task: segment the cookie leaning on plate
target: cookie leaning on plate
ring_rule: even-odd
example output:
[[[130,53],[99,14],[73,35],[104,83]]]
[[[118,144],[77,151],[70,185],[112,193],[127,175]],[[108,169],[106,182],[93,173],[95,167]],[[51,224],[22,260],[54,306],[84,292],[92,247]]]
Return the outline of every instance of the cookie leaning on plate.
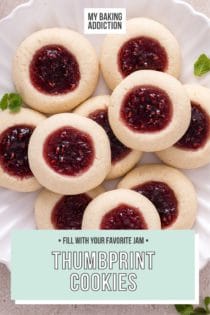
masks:
[[[100,195],[90,202],[85,211],[83,217],[82,225],[82,229],[141,229],[159,229],[161,228],[159,215],[156,209],[152,203],[148,199],[141,195],[133,191],[126,189],[118,189],[106,192]]]
[[[106,179],[111,179],[119,177],[123,175],[129,171],[140,159],[142,155],[142,153],[138,151],[132,150],[127,147],[118,140],[114,134],[109,123],[108,116],[108,108],[110,100],[110,96],[106,95],[102,95],[100,96],[92,97],[78,107],[76,109],[74,112],[83,116],[85,116],[97,122],[101,126],[102,126],[108,135],[111,147],[112,160],[112,164],[111,169]]]
[[[29,166],[28,159],[28,145],[30,138],[36,127],[47,118],[45,116],[30,109],[22,108],[18,113],[13,113],[8,110],[0,112],[0,122],[1,120],[0,129],[0,186],[13,190],[23,192],[28,192],[35,191],[41,188],[41,186],[36,179],[33,174]]]
[[[165,150],[156,153],[161,160],[168,164],[179,168],[188,169],[198,168],[207,164],[210,162],[210,89],[205,87],[193,84],[194,85],[186,85],[185,87],[189,95],[191,102],[191,112],[192,112],[190,125],[188,129],[181,139],[171,147]]]
[[[35,219],[37,228],[42,229],[66,229],[70,230],[81,229],[82,220],[84,211],[89,203],[98,195],[104,192],[102,185],[98,187],[85,193],[76,195],[64,195],[56,194],[48,190],[44,189],[41,191],[36,200],[35,207]]]
[[[130,148],[141,151],[149,152],[162,150],[171,146],[185,133],[189,125],[191,116],[191,108],[189,96],[181,83],[175,78],[168,74],[151,70],[140,70],[131,74],[120,83],[114,90],[111,96],[109,110],[108,108],[109,121],[113,131],[119,140]]]
[[[48,113],[58,113],[70,110],[89,97],[93,92],[96,86],[98,77],[98,63],[97,56],[93,48],[87,39],[82,35],[69,29],[59,28],[50,28],[41,30],[32,34],[21,43],[16,52],[13,63],[13,78],[17,90],[21,95],[26,104],[35,109],[41,112]]]
[[[174,168],[159,164],[149,164],[147,165],[143,165],[134,169],[123,178],[118,185],[119,188],[124,188],[131,189],[147,197],[155,206],[160,216],[161,222],[162,229],[190,229],[195,221],[197,209],[197,201],[196,192],[190,180],[182,173]]]
[[[105,178],[110,170],[111,164],[111,155],[108,137],[102,127],[90,119],[76,114],[68,113],[63,113],[52,116],[48,118],[36,128],[30,140],[28,153],[30,166],[34,174],[40,183],[48,189],[56,193],[68,195],[72,195],[82,193],[97,187]]]
[[[107,35],[103,43],[100,60],[101,67],[104,78],[108,86],[113,89],[127,76],[135,71],[148,69],[166,72],[176,77],[179,77],[181,65],[181,54],[179,44],[171,32],[164,26],[156,21],[146,18],[139,17],[141,18],[134,18],[127,21],[126,26],[126,34],[118,35]]]

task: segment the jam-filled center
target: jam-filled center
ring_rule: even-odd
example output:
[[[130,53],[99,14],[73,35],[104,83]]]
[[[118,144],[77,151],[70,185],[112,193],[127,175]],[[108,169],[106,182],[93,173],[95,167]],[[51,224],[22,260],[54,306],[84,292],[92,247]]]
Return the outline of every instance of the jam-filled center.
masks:
[[[207,113],[202,109],[200,105],[195,103],[196,102],[191,102],[191,120],[190,125],[188,129],[184,135],[174,146],[179,147],[185,149],[196,150],[204,146],[208,138],[209,134],[209,119]]]
[[[142,194],[150,200],[155,206],[160,216],[162,228],[166,228],[170,226],[176,219],[178,215],[178,202],[176,197],[173,191],[166,183],[155,181],[149,181],[139,185],[135,187],[132,189]]]
[[[161,89],[157,87],[151,86],[137,86],[127,93],[124,98],[122,103],[121,110],[121,118],[126,124],[130,129],[136,132],[152,132],[159,131],[165,128],[169,123],[171,119],[172,113],[172,105],[169,97],[166,92]]]
[[[55,229],[69,229],[73,230],[77,229],[81,229],[82,221],[84,212],[87,206],[92,199],[86,194],[77,194],[79,195],[74,195],[70,196],[70,195],[62,197],[53,208],[51,216],[51,221]]]
[[[79,175],[89,169],[93,162],[95,153],[94,146],[93,142],[89,134],[75,128],[66,126],[59,129],[50,134],[47,138],[45,142],[43,151],[44,157],[47,163],[53,170],[62,175],[66,175],[73,176]]]
[[[134,207],[127,204],[121,204],[116,207],[112,209],[107,213],[103,217],[101,222],[100,229],[148,229],[147,225],[142,214],[140,213],[139,209]]]
[[[39,49],[34,55],[30,65],[30,76],[32,83],[36,89],[43,93],[50,94],[54,95],[61,94],[73,91],[78,85],[80,80],[80,75],[79,66],[75,56],[71,53],[64,47],[60,45],[48,45]]]
[[[104,129],[108,136],[110,142],[111,150],[111,156],[112,162],[113,164],[117,162],[127,156],[127,155],[132,151],[128,148],[117,139],[113,132],[109,123],[107,109],[100,109],[102,110],[97,110],[89,114],[89,118],[90,118],[95,121],[104,128]]]
[[[31,135],[35,127],[31,126],[22,124],[20,125],[15,125],[5,130],[0,136],[0,164],[4,171],[10,175],[18,177],[23,178],[32,176],[32,173],[29,167],[28,158],[28,146]]]
[[[118,57],[118,64],[119,70],[124,77],[128,76],[132,72],[140,70],[155,70],[164,72],[167,68],[168,64],[168,60],[166,51],[164,47],[160,45],[158,41],[152,38],[144,37],[139,37],[128,40],[126,43],[124,43],[119,52]]]

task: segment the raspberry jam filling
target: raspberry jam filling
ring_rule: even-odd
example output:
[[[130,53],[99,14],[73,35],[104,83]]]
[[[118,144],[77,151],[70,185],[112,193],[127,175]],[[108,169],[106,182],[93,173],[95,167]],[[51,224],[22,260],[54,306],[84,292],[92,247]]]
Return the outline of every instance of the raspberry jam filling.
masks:
[[[139,211],[139,209],[126,204],[120,204],[120,205],[113,209],[111,209],[108,213],[104,215],[101,222],[100,229],[148,229],[147,225],[142,215]]]
[[[121,117],[122,119],[130,129],[136,132],[154,132],[159,131],[165,128],[169,123],[171,119],[172,115],[172,106],[169,97],[166,92],[159,88],[151,86],[139,86],[135,87],[125,95],[121,108]]]
[[[86,133],[72,127],[62,127],[49,135],[45,142],[44,147],[43,154],[45,159],[47,163],[53,170],[62,175],[75,176],[80,175],[89,169],[93,162],[95,153],[94,146],[93,142],[90,136]]]
[[[178,214],[178,203],[175,195],[173,191],[166,183],[155,181],[150,181],[132,188],[134,190],[142,194],[146,197],[153,203],[157,210],[160,216],[162,228],[166,228],[170,226],[177,218]]]
[[[92,199],[86,194],[77,194],[79,195],[66,196],[62,197],[57,203],[54,207],[51,216],[51,221],[55,229],[71,229],[69,230],[81,229],[83,214],[87,206]]]
[[[148,69],[152,70],[163,71],[162,72],[166,70],[168,65],[168,61],[167,54],[164,47],[162,47],[158,41],[154,39],[146,37],[137,37],[139,38],[134,38],[127,41],[121,48],[118,55],[118,64],[119,70],[124,77],[128,76],[131,73],[138,70],[148,70]]]
[[[70,53],[67,49],[62,46],[58,45],[48,45],[39,49],[34,55],[30,65],[30,78],[32,83],[37,90],[43,93],[54,95],[61,94],[73,91],[79,84],[80,76],[79,66],[77,61],[74,55]]]
[[[22,179],[33,176],[33,175],[29,167],[28,158],[28,146],[30,138],[34,129],[34,126],[22,125],[17,125],[10,127],[3,132],[0,136],[0,164],[4,171],[10,175],[18,177]]]
[[[97,110],[91,113],[88,117],[95,121],[101,126],[103,127],[107,134],[110,142],[111,148],[111,156],[112,164],[116,163],[117,162],[127,156],[127,155],[132,151],[128,148],[117,139],[113,132],[109,123],[108,117],[108,113],[106,109],[104,110]]]
[[[191,120],[190,125],[187,131],[184,135],[174,146],[179,147],[185,149],[196,150],[204,146],[208,138],[209,134],[209,119],[207,113],[202,109],[200,105],[193,102],[191,102]]]

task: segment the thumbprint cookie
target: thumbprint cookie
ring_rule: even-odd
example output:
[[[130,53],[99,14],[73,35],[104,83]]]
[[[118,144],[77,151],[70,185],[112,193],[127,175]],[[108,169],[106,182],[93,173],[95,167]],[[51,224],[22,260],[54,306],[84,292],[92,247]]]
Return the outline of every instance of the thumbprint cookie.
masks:
[[[90,202],[85,211],[83,217],[82,225],[82,229],[106,229],[110,230],[127,229],[161,229],[160,219],[157,211],[154,205],[145,197],[131,190],[125,189],[117,189],[110,191],[106,192],[100,195]]]
[[[126,30],[126,34],[118,35],[107,35],[104,41],[102,48],[100,62],[103,75],[108,86],[113,89],[126,77],[135,71],[142,70],[154,70],[168,73],[176,77],[179,77],[181,65],[181,56],[179,44],[172,33],[164,26],[158,22],[147,18],[139,17],[141,18],[134,18],[127,21]]]
[[[81,194],[73,195],[64,195],[56,194],[45,189],[42,190],[38,196],[35,205],[35,217],[36,225],[38,229],[67,229],[72,230],[81,229],[83,214],[87,206],[95,197],[104,192],[104,191],[101,185],[93,190]]]
[[[190,123],[191,115],[191,108],[189,96],[181,83],[175,78],[168,74],[151,70],[141,70],[131,74],[126,78],[116,87],[111,96],[109,110],[108,108],[109,121],[113,131],[118,139],[127,146],[135,150],[150,152],[159,151],[169,147],[181,138],[186,131]]]
[[[14,59],[13,66],[13,78],[17,90],[21,95],[26,104],[35,109],[41,112],[48,113],[58,113],[70,110],[89,97],[93,92],[96,86],[98,77],[98,63],[97,56],[93,48],[87,39],[82,35],[69,29],[59,28],[51,28],[38,31],[32,34],[23,41],[17,49]]]
[[[171,167],[155,164],[148,164],[136,168],[127,174],[118,185],[119,188],[124,188],[131,189],[147,197],[154,205],[159,213],[162,229],[190,229],[193,225],[195,221],[197,209],[197,202],[196,193],[193,185],[187,177],[179,171]]]
[[[111,128],[108,118],[108,109],[110,98],[108,95],[102,95],[91,98],[76,108],[75,113],[85,116],[93,120],[103,127],[108,136],[110,142],[111,150],[111,168],[110,172],[107,177],[107,179],[111,179],[119,177],[125,174],[141,159],[142,153],[138,151],[131,149],[127,147],[117,139]]]
[[[45,116],[30,109],[22,108],[19,112],[13,113],[7,110],[0,112],[0,118],[1,122],[0,127],[0,186],[13,190],[23,192],[28,192],[35,191],[41,188],[41,186],[35,178],[29,165],[28,156],[28,145],[31,137],[36,127],[45,120]]]
[[[198,168],[207,164],[210,162],[210,95],[210,89],[197,85],[186,85],[185,87],[189,95],[191,102],[191,121],[189,126],[186,132],[173,146],[162,151],[156,153],[161,160],[168,164],[179,168],[188,169]]]
[[[29,163],[32,170],[39,182],[46,188],[56,193],[60,194],[71,195],[83,193],[96,187],[102,182],[110,171],[111,163],[111,155],[109,141],[105,131],[97,123],[90,119],[76,114],[67,113],[57,114],[48,118],[36,129],[31,138],[29,144]]]

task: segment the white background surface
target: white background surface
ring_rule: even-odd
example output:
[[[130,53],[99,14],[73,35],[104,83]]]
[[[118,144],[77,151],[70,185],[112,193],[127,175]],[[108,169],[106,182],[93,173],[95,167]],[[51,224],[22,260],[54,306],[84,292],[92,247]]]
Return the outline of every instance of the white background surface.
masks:
[[[82,314],[99,314],[101,315],[110,313],[114,315],[115,314],[135,314],[144,315],[148,314],[152,315],[154,314],[169,315],[176,314],[176,311],[174,311],[173,307],[161,306],[93,306],[16,306],[10,301],[9,294],[9,275],[4,266],[0,266],[0,315],[9,314],[73,314],[77,315]],[[209,282],[210,274],[210,266],[201,272],[201,295],[210,295],[210,286]],[[0,17],[2,17],[9,13],[12,8],[19,4],[25,2],[22,0],[0,0]],[[185,2],[193,4],[196,9],[201,11],[210,17],[210,0],[189,0]]]

